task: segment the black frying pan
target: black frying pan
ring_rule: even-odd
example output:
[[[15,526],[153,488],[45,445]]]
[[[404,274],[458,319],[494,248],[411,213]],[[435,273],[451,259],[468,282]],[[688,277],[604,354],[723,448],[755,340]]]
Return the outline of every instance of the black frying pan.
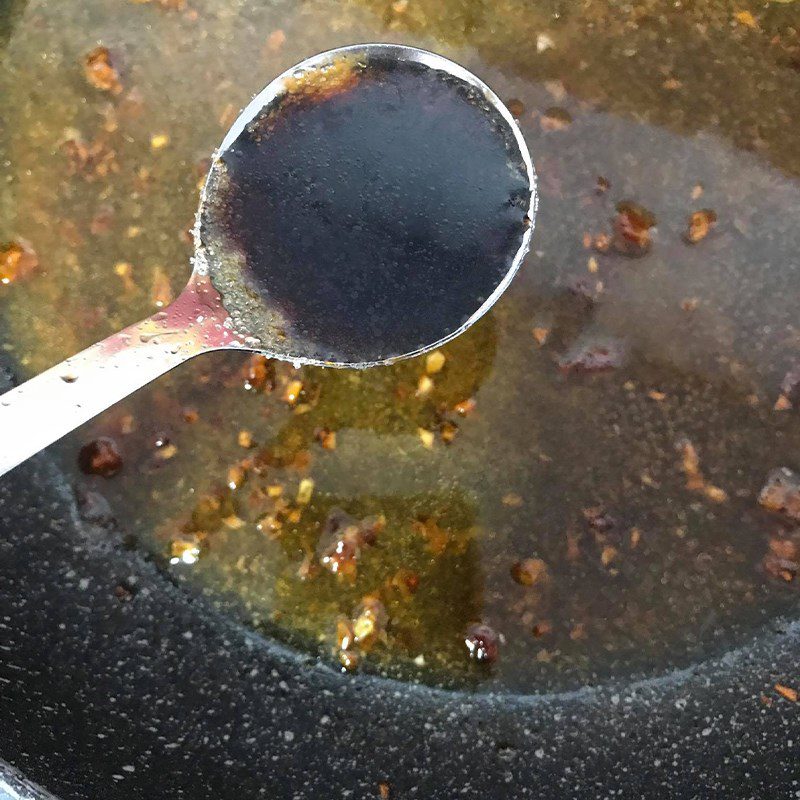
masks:
[[[125,550],[123,531],[100,506],[79,502],[48,455],[42,454],[0,480],[0,757],[59,798],[370,798],[386,793],[393,798],[793,797],[800,791],[797,762],[800,722],[796,706],[776,700],[767,706],[762,695],[781,677],[800,674],[800,625],[773,626],[745,647],[722,658],[657,679],[545,696],[517,697],[445,692],[364,675],[349,676],[285,649],[234,624],[201,599],[188,595],[139,553]],[[7,778],[4,793],[29,791],[15,778]],[[0,379],[0,391],[9,386],[11,373]],[[129,589],[121,598],[114,590],[121,584]]]

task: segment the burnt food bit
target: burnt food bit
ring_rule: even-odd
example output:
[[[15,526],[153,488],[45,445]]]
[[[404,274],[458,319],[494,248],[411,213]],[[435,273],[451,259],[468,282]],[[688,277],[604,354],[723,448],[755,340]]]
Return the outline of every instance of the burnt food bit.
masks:
[[[623,201],[617,205],[617,215],[612,219],[613,229],[612,245],[617,252],[630,257],[637,257],[645,255],[650,249],[652,242],[651,229],[656,225],[656,219],[653,213],[639,204],[628,201]]]
[[[340,509],[333,509],[326,520],[317,548],[318,561],[322,567],[336,576],[354,579],[357,572],[357,565],[364,547],[373,546],[385,524],[383,517],[370,517],[359,521]]]
[[[601,372],[614,369],[623,366],[625,359],[625,345],[621,342],[614,339],[601,342],[593,343],[579,343],[558,359],[558,365],[563,373],[588,373]]]
[[[110,51],[105,46],[98,46],[85,55],[84,62],[84,73],[87,81],[96,88],[117,95],[121,93],[123,88],[120,79],[119,73],[113,61]]]
[[[97,492],[89,489],[82,485],[78,485],[75,490],[77,506],[80,517],[86,522],[100,527],[113,528],[115,524],[115,518],[111,507],[107,499]]]
[[[525,110],[523,102],[516,98],[512,98],[506,101],[506,106],[512,116],[518,119],[524,114]]]
[[[781,514],[796,522],[800,522],[800,476],[789,468],[784,467],[773,470],[768,476],[767,480],[759,495],[758,501],[761,506],[767,510]]]
[[[548,132],[564,130],[572,124],[572,116],[567,110],[559,107],[551,107],[542,113],[540,120],[540,124],[543,131]]]
[[[548,569],[546,564],[542,559],[536,558],[529,558],[513,563],[511,570],[511,576],[515,582],[523,586],[532,586],[546,582],[549,577]]]
[[[780,394],[775,405],[775,410],[787,410],[797,405],[800,400],[800,360],[791,366],[785,375],[781,383],[780,390]]]
[[[100,437],[82,446],[78,456],[79,467],[84,473],[98,475],[109,478],[117,474],[123,466],[123,461],[115,441],[109,437]]]
[[[768,549],[762,560],[762,565],[766,573],[772,577],[790,583],[794,581],[800,568],[800,529],[786,535],[780,534],[774,536],[769,540]]]

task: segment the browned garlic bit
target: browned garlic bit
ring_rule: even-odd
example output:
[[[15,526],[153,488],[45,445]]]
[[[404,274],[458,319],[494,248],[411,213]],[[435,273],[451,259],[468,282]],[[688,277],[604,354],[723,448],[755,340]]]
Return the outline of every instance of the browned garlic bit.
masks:
[[[22,239],[17,240],[0,246],[0,285],[7,285],[29,277],[39,265],[38,257],[29,242]]]
[[[336,647],[338,659],[344,670],[353,671],[359,666],[364,656],[368,653],[379,643],[386,643],[386,626],[388,622],[388,615],[382,602],[375,595],[366,595],[355,608],[350,617],[340,616],[336,624]]]
[[[121,94],[123,88],[120,79],[119,73],[113,63],[110,51],[106,47],[98,46],[88,53],[84,59],[84,72],[86,79],[92,86],[115,95]]]
[[[683,439],[678,445],[682,459],[682,468],[686,477],[686,488],[691,491],[697,492],[702,494],[715,503],[725,503],[728,499],[728,495],[724,490],[707,482],[701,471],[699,455],[693,444],[689,440]]]
[[[717,214],[712,210],[708,209],[704,209],[692,213],[689,219],[686,231],[684,237],[687,243],[694,244],[707,237],[712,228],[716,225],[717,219]]]
[[[795,522],[800,522],[800,476],[788,468],[784,467],[773,470],[768,476],[767,480],[759,495],[758,502],[764,509],[784,515]]]

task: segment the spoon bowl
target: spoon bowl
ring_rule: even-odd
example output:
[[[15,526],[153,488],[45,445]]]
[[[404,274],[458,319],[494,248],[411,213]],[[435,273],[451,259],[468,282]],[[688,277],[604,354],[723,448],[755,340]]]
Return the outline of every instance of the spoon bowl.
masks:
[[[216,154],[203,189],[195,230],[196,265],[218,287],[236,328],[274,357],[330,366],[366,367],[416,355],[439,346],[468,328],[492,306],[517,271],[529,246],[536,205],[535,177],[527,147],[509,111],[486,85],[459,65],[433,53],[400,45],[375,44],[350,46],[321,53],[284,72],[255,97],[232,126]]]

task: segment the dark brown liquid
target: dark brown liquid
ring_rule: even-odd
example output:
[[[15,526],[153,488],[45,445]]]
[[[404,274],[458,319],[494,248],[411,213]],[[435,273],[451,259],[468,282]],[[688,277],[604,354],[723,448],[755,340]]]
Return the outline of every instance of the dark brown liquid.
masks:
[[[306,342],[312,357],[343,362],[369,362],[412,352],[454,333],[478,310],[508,273],[524,235],[531,190],[525,167],[507,122],[487,103],[480,92],[453,77],[418,64],[372,59],[366,67],[353,71],[331,92],[290,92],[258,117],[222,156],[229,180],[223,197],[226,238],[246,259],[247,285],[286,320],[290,335]]]

